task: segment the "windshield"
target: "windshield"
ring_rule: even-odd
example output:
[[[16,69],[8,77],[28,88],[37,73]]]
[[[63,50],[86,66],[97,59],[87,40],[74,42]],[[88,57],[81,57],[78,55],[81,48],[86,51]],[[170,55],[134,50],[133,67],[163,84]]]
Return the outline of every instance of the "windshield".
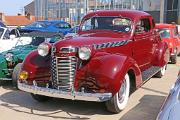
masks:
[[[46,28],[53,23],[45,21],[38,21],[36,22],[35,22],[29,25],[27,25],[27,27],[31,27],[42,28]]]
[[[116,17],[93,17],[87,20],[82,24],[81,29],[82,31],[86,31],[95,29],[100,30],[109,30],[121,32],[130,32],[131,28],[131,20],[127,19],[128,18]]]
[[[4,31],[4,29],[2,28],[0,28],[0,38],[1,38]]]
[[[158,29],[158,31],[160,34],[161,38],[170,38],[170,30],[166,29]]]

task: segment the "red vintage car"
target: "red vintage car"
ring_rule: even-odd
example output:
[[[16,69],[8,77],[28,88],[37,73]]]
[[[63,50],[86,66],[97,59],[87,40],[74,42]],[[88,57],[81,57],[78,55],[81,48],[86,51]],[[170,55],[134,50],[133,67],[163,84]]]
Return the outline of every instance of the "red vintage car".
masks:
[[[177,55],[179,55],[180,53],[180,40],[178,32],[178,29],[176,25],[174,24],[156,24],[156,28],[157,28],[163,41],[165,41],[168,45],[170,52],[170,57],[171,63],[176,64],[177,60]]]
[[[152,16],[147,13],[140,11],[123,10],[121,11],[100,11],[89,13],[82,19],[77,37],[69,37],[62,41],[57,42],[53,45],[46,43],[41,44],[36,51],[34,51],[27,56],[23,63],[22,68],[19,74],[18,89],[31,93],[32,97],[38,101],[43,101],[49,99],[49,97],[63,98],[67,99],[88,101],[105,102],[108,110],[114,113],[118,113],[126,107],[128,101],[129,95],[145,81],[149,79],[154,75],[161,77],[165,74],[166,65],[169,60],[169,52],[167,44],[161,40],[158,32],[154,28],[155,24]]]

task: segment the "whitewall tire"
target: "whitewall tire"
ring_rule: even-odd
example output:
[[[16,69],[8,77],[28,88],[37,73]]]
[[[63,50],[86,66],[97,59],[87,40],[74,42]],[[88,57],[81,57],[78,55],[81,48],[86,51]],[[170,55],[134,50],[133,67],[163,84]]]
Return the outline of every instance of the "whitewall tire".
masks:
[[[118,113],[123,110],[126,106],[128,102],[130,91],[130,79],[128,74],[126,74],[124,78],[123,82],[119,91],[108,101],[106,103],[107,110],[114,113]]]

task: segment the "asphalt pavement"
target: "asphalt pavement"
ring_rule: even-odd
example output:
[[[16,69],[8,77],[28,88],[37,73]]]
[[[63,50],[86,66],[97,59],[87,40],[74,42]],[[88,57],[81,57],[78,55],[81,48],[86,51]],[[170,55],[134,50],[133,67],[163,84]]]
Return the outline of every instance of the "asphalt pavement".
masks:
[[[152,78],[143,85],[131,95],[126,109],[118,114],[114,114],[107,112],[104,104],[102,103],[91,102],[79,101],[74,101],[62,99],[53,99],[47,102],[41,103],[36,101],[31,98],[30,94],[13,89],[10,82],[5,82],[1,83],[0,88],[0,120],[62,120],[66,119],[83,120],[155,120],[161,106],[163,102],[168,94],[171,87],[177,78],[178,71],[180,70],[180,56],[176,65],[172,64],[168,64],[168,68],[164,77],[160,79],[158,78]]]

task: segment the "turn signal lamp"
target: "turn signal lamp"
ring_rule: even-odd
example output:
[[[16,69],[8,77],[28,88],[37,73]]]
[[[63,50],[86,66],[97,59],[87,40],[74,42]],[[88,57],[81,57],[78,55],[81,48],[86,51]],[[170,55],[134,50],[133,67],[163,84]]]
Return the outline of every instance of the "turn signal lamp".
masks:
[[[21,71],[19,75],[19,80],[26,80],[28,77],[28,73],[25,71]]]

